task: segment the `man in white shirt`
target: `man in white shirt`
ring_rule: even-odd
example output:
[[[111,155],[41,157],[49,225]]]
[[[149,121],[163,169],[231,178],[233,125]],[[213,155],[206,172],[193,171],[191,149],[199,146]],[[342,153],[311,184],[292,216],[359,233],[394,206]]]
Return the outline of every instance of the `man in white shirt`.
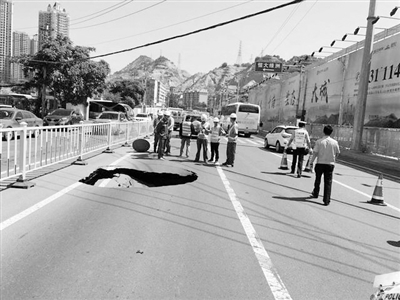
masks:
[[[316,175],[314,185],[314,189],[310,197],[314,198],[318,198],[319,193],[322,174],[324,175],[324,188],[323,201],[326,206],[329,205],[330,201],[333,172],[336,158],[340,153],[338,142],[332,138],[330,136],[333,131],[333,129],[330,125],[326,125],[323,130],[325,136],[317,141],[314,147],[313,154],[311,161],[312,164],[316,158],[318,163],[315,166],[315,173]]]

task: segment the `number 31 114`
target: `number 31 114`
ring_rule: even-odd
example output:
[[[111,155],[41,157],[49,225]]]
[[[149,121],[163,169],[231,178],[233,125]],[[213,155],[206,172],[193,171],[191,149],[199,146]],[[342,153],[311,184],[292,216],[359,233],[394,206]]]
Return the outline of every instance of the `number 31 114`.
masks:
[[[399,77],[400,75],[400,62],[397,66],[393,65],[370,70],[369,83],[374,82],[378,82],[376,81],[380,80],[380,76],[382,76],[381,80],[388,80],[393,79],[394,76]]]

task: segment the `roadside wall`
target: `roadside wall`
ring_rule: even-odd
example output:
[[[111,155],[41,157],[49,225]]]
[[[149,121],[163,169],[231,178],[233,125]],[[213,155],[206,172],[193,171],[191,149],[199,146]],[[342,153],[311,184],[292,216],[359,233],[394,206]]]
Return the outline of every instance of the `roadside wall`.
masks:
[[[373,153],[400,159],[400,129],[367,127],[364,127],[362,141],[363,148],[362,151],[368,153]],[[352,141],[352,137],[353,127],[344,125],[344,126],[333,125],[334,130],[332,137],[337,140],[342,148],[350,149]],[[324,124],[307,124],[306,127],[310,135],[313,145],[316,140],[324,136],[323,131]],[[262,135],[265,136],[265,134],[276,126],[282,124],[278,122],[269,122],[263,126]],[[295,124],[289,124],[294,126]]]
[[[261,120],[264,124],[263,130],[270,130],[278,124],[292,125],[296,124],[296,118],[304,120],[309,124],[311,130],[318,136],[317,132],[322,132],[323,124],[332,124],[337,130],[339,141],[343,147],[350,147],[354,117],[356,107],[363,49],[362,45],[357,44],[355,49],[350,47],[343,52],[309,66],[303,72],[280,76],[281,80],[272,79],[250,91],[248,101],[261,106]],[[364,151],[391,156],[400,157],[400,62],[399,58],[400,48],[400,25],[392,28],[391,35],[377,34],[371,57],[371,70],[369,76],[369,83],[363,137]]]

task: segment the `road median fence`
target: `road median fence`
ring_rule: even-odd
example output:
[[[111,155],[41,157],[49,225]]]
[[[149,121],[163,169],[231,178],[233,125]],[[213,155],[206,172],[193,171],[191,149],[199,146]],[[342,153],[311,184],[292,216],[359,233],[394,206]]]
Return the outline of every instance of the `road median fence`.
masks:
[[[140,121],[138,122],[84,123],[75,125],[57,126],[28,127],[26,123],[21,123],[21,127],[17,128],[2,128],[0,124],[0,135],[2,139],[0,146],[0,182],[15,177],[18,182],[25,182],[27,173],[60,162],[76,158],[76,162],[84,163],[84,156],[90,153],[104,149],[105,151],[119,144],[126,146],[130,145],[133,140],[153,134],[153,126],[151,121]]]

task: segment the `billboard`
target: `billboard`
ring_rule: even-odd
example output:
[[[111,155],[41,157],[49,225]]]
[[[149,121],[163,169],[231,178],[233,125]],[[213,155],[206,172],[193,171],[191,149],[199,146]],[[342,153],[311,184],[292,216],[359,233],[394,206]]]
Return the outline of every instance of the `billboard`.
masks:
[[[282,117],[281,121],[286,122],[284,124],[295,123],[296,119],[296,114],[299,104],[299,98],[300,78],[301,74],[297,74],[297,75],[286,80],[282,82],[281,92],[282,106]]]
[[[369,79],[367,100],[364,124],[365,126],[388,127],[393,127],[400,128],[400,58],[398,54],[400,53],[400,35],[396,35],[376,43],[375,42],[372,52],[370,72],[368,75]],[[349,63],[346,72],[344,91],[343,119],[346,123],[353,124],[354,115],[357,99],[362,58],[363,52],[360,50],[349,55]]]
[[[305,99],[306,121],[310,123],[331,124],[338,124],[339,114],[339,108],[340,104],[345,66],[344,62],[340,59],[338,59],[311,69],[307,73],[307,87]]]

